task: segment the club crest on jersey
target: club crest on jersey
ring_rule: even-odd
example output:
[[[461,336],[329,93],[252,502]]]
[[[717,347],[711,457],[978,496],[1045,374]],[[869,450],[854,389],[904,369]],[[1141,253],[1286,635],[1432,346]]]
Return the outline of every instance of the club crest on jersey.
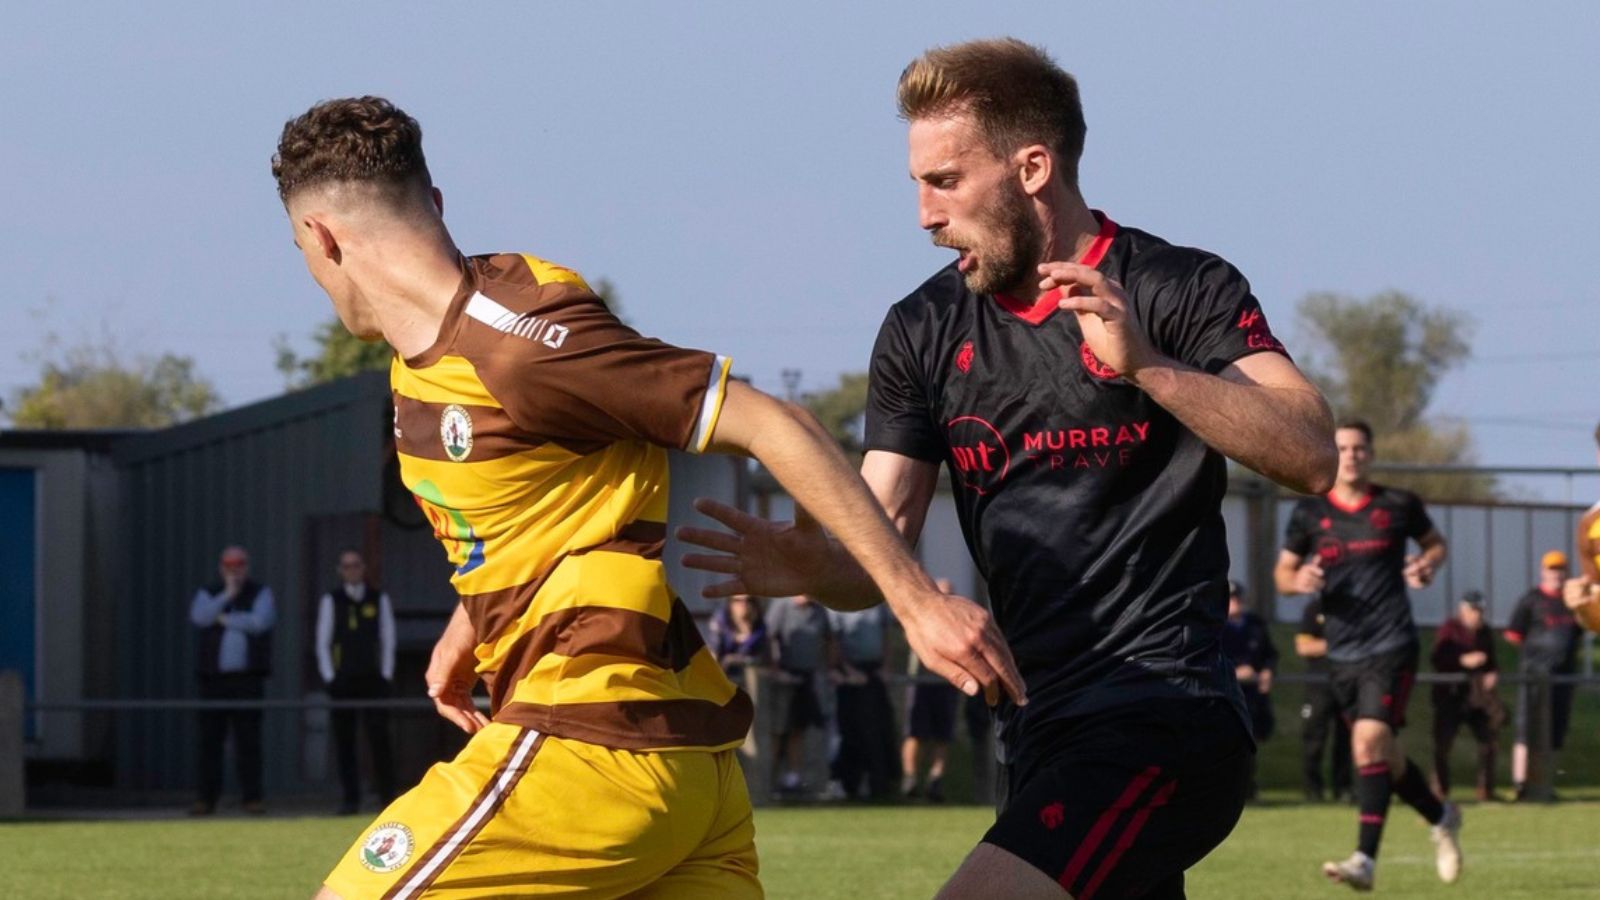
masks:
[[[363,843],[360,852],[360,860],[363,866],[376,873],[383,874],[394,871],[404,865],[411,857],[415,844],[413,834],[407,826],[397,822],[386,822],[374,828]]]
[[[1377,530],[1387,530],[1390,526],[1392,522],[1391,515],[1387,510],[1379,508],[1373,510],[1369,516],[1369,521],[1372,527]]]
[[[960,348],[955,359],[955,364],[958,370],[964,374],[970,372],[974,359],[975,353],[973,341],[967,340]]]
[[[440,435],[445,452],[449,459],[456,462],[464,461],[470,453],[473,445],[473,426],[471,417],[465,408],[457,404],[450,404],[442,412],[440,422]]]
[[[1088,372],[1096,378],[1103,380],[1112,380],[1120,377],[1119,373],[1103,362],[1096,356],[1086,340],[1080,346],[1080,360]]]

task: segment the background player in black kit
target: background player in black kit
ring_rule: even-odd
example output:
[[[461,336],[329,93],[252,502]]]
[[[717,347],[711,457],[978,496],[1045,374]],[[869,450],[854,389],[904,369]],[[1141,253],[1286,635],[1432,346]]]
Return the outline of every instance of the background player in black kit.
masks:
[[[1371,483],[1369,473],[1373,457],[1371,427],[1362,421],[1341,423],[1335,435],[1339,456],[1337,480],[1331,492],[1300,501],[1292,514],[1275,574],[1278,589],[1285,593],[1318,593],[1322,603],[1333,692],[1351,726],[1359,818],[1357,850],[1346,860],[1323,864],[1326,877],[1364,891],[1372,886],[1375,862],[1392,793],[1397,794],[1431,823],[1440,879],[1452,883],[1459,875],[1461,858],[1457,837],[1461,821],[1458,808],[1435,798],[1420,768],[1406,757],[1398,739],[1417,667],[1419,644],[1406,587],[1425,588],[1446,556],[1446,545],[1416,494]],[[1408,541],[1416,541],[1422,552],[1407,556]]]
[[[999,751],[1006,766],[998,821],[943,889],[942,898],[1182,898],[1184,872],[1226,837],[1242,809],[1253,751],[1235,675],[1218,644],[1226,607],[1228,557],[1219,505],[1226,487],[1225,455],[1300,491],[1327,490],[1335,463],[1327,404],[1282,351],[1242,275],[1215,254],[1176,246],[1090,210],[1078,189],[1077,168],[1085,130],[1075,82],[1038,49],[1010,39],[936,48],[913,62],[901,76],[897,100],[908,129],[921,226],[960,256],[890,310],[873,349],[863,477],[908,540],[916,541],[943,464],[949,473],[964,533],[1027,689],[1027,703],[998,702]],[[734,533],[685,528],[683,537],[722,552],[686,557],[689,564],[732,575],[713,595],[744,585],[762,593],[810,592],[829,603],[859,601],[873,592],[850,559],[807,520],[775,525],[705,501],[700,504]]]

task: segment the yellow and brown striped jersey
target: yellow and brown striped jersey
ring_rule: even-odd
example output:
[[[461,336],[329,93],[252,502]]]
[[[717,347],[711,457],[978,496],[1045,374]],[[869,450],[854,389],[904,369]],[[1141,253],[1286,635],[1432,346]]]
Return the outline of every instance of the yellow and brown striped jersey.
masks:
[[[709,441],[726,392],[729,359],[644,338],[617,320],[575,272],[526,255],[505,254],[465,259],[463,280],[431,348],[391,365],[396,440],[403,479],[427,514],[455,569],[452,580],[476,630],[478,669],[489,685],[494,719],[555,735],[621,749],[726,748],[742,742],[753,715],[749,697],[729,682],[701,639],[687,609],[669,588],[661,559],[668,509],[668,447],[700,452]]]

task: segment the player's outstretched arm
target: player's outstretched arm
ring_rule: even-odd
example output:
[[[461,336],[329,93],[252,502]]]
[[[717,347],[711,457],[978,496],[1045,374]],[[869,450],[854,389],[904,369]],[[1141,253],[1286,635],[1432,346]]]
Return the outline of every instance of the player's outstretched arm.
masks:
[[[1066,288],[1060,307],[1076,314],[1085,340],[1098,358],[1157,401],[1212,448],[1280,484],[1305,493],[1320,494],[1332,487],[1338,459],[1333,439],[1333,418],[1324,398],[1289,359],[1274,352],[1259,352],[1239,359],[1215,376],[1158,353],[1119,284],[1094,268],[1071,263],[1047,263],[1040,266],[1041,289]]]
[[[729,528],[728,533],[689,528],[680,530],[681,538],[719,552],[686,556],[685,564],[731,576],[706,591],[708,597],[750,592],[779,596],[804,592],[843,606],[860,606],[864,601],[843,602],[848,590],[867,587],[835,550],[823,529],[829,531],[875,586],[906,629],[908,641],[928,667],[971,696],[981,689],[992,704],[1003,691],[1022,704],[1025,691],[1008,647],[988,612],[968,599],[943,593],[911,555],[906,542],[828,433],[807,411],[733,382],[711,437],[711,449],[751,455],[765,465],[804,511],[792,525],[767,522],[721,505],[701,502],[699,508]],[[855,594],[870,605],[872,590]]]

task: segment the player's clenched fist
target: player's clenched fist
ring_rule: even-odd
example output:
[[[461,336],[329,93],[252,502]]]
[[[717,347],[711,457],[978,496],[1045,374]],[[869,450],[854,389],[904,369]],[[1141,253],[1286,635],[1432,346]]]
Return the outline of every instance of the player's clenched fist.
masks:
[[[1301,566],[1295,571],[1294,580],[1294,592],[1303,594],[1319,592],[1326,584],[1325,571],[1317,562],[1311,562]]]

